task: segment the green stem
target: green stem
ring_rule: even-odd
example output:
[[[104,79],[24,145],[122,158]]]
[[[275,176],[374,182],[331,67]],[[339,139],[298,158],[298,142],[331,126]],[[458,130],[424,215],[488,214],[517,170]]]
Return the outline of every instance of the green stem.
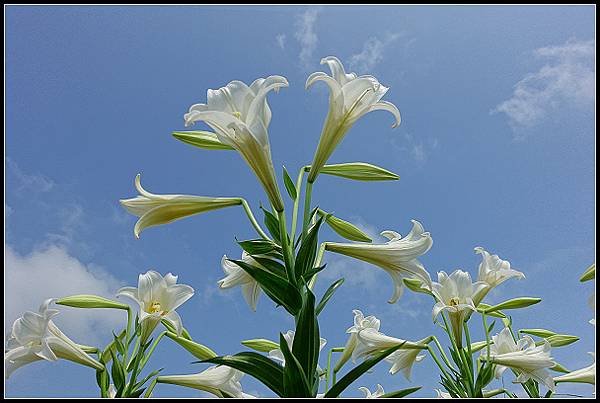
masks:
[[[439,360],[433,349],[430,345],[427,345],[427,349],[430,354],[432,357],[432,358],[438,366],[446,378],[450,380],[451,379],[452,379],[448,373],[447,373],[442,364]]]
[[[313,183],[308,181],[307,181],[305,193],[304,210],[303,224],[302,237],[305,238],[306,234],[308,228],[311,205],[312,189]]]
[[[314,266],[315,268],[320,266],[325,250],[326,242],[322,242],[320,246],[316,257]],[[315,283],[318,275],[318,273],[311,278],[311,279],[308,285],[309,289],[313,289]]]
[[[243,207],[251,223],[259,235],[264,239],[271,240],[261,227],[259,223],[257,221],[249,205],[245,199],[240,199]]]
[[[167,334],[167,331],[163,331],[155,340],[150,348],[147,353],[142,360],[139,366],[139,371],[141,372],[149,360],[161,339]]]
[[[294,202],[292,218],[291,230],[292,242],[295,243],[295,237],[297,226],[297,220],[298,212],[300,201],[300,197],[302,185],[302,182],[305,170],[306,167],[302,167],[299,172],[297,180],[296,185],[297,196]]]
[[[486,319],[486,314],[482,312],[482,319],[485,333],[486,341],[486,354],[487,360],[489,363],[490,359],[490,345],[489,332]]]
[[[500,389],[496,389],[489,391],[484,392],[483,395],[484,398],[490,398],[497,395],[501,394],[506,393],[506,390],[503,388],[498,388]]]
[[[458,373],[458,371],[454,368],[444,351],[444,350],[436,336],[431,336],[432,339],[436,345],[441,355],[443,360],[448,367],[448,368],[452,370],[453,372]]]
[[[123,365],[127,365],[130,339],[129,341],[130,330],[132,326],[133,319],[133,315],[132,311],[130,307],[128,307],[127,312],[127,326],[125,330],[125,339],[124,337],[125,345],[125,352],[123,356]]]
[[[292,284],[296,284],[296,281],[294,267],[294,259],[290,244],[289,243],[289,238],[287,233],[287,229],[285,215],[285,211],[280,211],[282,212],[277,212],[279,220],[280,228],[280,235],[282,246],[281,244],[286,268],[286,272],[288,279]]]

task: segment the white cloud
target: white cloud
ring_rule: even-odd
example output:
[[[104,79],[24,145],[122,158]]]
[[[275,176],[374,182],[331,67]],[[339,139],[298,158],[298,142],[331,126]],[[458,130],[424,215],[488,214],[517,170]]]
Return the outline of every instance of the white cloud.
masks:
[[[364,44],[361,52],[357,54],[353,54],[349,59],[349,65],[352,71],[356,70],[360,73],[364,73],[370,71],[384,59],[384,50],[392,43],[398,39],[401,35],[397,33],[387,35],[384,40],[374,37],[369,38]]]
[[[315,26],[317,18],[321,11],[321,7],[309,7],[306,11],[299,15],[295,25],[296,27],[295,37],[299,42],[301,49],[299,56],[302,67],[307,68],[312,64],[313,54],[316,48],[318,41],[318,37],[315,30]]]
[[[55,184],[52,180],[40,174],[29,174],[21,170],[17,163],[7,157],[6,164],[9,172],[15,177],[17,184],[16,189],[10,189],[11,191],[16,193],[27,192],[32,192],[41,193],[50,191],[54,188]]]
[[[439,138],[417,139],[410,132],[404,131],[401,137],[392,137],[390,140],[393,146],[401,152],[410,156],[415,162],[417,166],[423,166],[427,161],[432,153],[440,147]]]
[[[276,36],[276,41],[278,45],[282,50],[285,49],[286,34],[281,33],[277,35]]]
[[[103,269],[93,264],[85,264],[69,254],[64,246],[47,244],[23,256],[10,246],[5,246],[5,330],[9,331],[14,320],[26,310],[37,311],[40,303],[46,299],[78,294],[93,294],[113,298],[116,291],[122,284],[114,277]],[[61,312],[56,318],[57,325],[68,335],[81,344],[94,344],[110,336],[112,330],[118,331],[127,322],[122,311],[95,309],[91,310],[60,307]]]
[[[528,74],[516,84],[512,97],[497,106],[491,113],[505,113],[509,119],[509,123],[513,129],[533,127],[558,110],[567,106],[573,106],[581,108],[593,107],[595,102],[595,70],[594,66],[595,48],[595,40],[580,42],[571,40],[562,45],[539,48],[532,53],[537,57],[547,61],[537,72]]]

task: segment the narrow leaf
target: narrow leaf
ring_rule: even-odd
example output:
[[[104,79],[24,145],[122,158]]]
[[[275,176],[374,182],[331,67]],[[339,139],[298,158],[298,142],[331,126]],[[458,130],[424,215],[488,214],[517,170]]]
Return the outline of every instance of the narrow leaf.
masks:
[[[315,295],[307,288],[306,292],[303,299],[303,305],[297,320],[297,325],[292,347],[292,353],[298,360],[301,365],[306,377],[309,381],[309,389],[311,390],[312,381],[317,378],[314,376],[316,369],[319,355],[320,343],[319,327],[316,319],[315,308]]]
[[[280,227],[278,218],[270,212],[261,206],[261,208],[264,214],[264,222],[269,232],[276,242],[277,242],[281,245]]]
[[[286,340],[280,332],[280,348],[285,360],[284,375],[283,380],[285,395],[287,397],[308,397],[312,388],[310,388],[306,375],[300,363],[294,354],[290,351]]]
[[[393,392],[387,393],[379,397],[382,398],[401,398],[413,393],[421,389],[423,387],[419,386],[416,386],[418,387],[413,387],[400,390]]]
[[[580,282],[585,282],[591,280],[595,278],[595,263],[594,263],[586,270],[580,278]]]
[[[316,314],[319,315],[326,305],[329,300],[333,295],[339,286],[341,286],[345,280],[344,278],[340,278],[331,285],[330,286],[326,291],[317,306],[316,310]]]
[[[318,246],[318,233],[323,220],[322,216],[308,231],[306,237],[302,241],[295,260],[295,274],[298,281],[302,275],[314,267]]]
[[[283,170],[283,174],[284,184],[287,191],[291,199],[295,201],[297,198],[297,191],[295,185],[289,175],[284,165]]]

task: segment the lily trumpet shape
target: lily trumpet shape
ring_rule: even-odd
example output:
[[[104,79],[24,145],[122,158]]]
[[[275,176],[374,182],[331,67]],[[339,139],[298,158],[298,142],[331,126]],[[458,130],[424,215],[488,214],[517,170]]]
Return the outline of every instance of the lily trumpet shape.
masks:
[[[218,90],[208,89],[207,94],[207,104],[198,104],[192,105],[184,116],[186,127],[198,121],[203,121],[214,130],[220,142],[230,146],[237,150],[254,172],[265,190],[275,210],[279,212],[283,210],[283,204],[278,186],[276,182],[267,129],[271,119],[271,111],[267,103],[266,96],[272,90],[277,92],[280,88],[289,86],[286,78],[281,76],[271,76],[257,79],[249,86],[240,81],[233,81]]]
[[[402,370],[405,377],[410,380],[412,367],[415,362],[420,362],[425,356],[418,353],[427,348],[426,343],[430,342],[430,338],[426,338],[417,342],[408,341],[388,336],[372,328],[362,330],[357,333],[358,342],[353,354],[353,359],[366,357],[384,350],[402,344],[400,348],[384,359],[393,365],[388,372],[393,375]]]
[[[365,394],[364,398],[379,398],[385,394],[385,392],[381,384],[377,384],[377,388],[375,392],[370,392],[370,390],[366,387],[359,387],[359,390]]]
[[[589,354],[593,357],[594,361],[592,365],[585,367],[557,377],[553,378],[555,383],[563,382],[576,383],[586,383],[595,385],[596,371],[595,353],[591,352]]]
[[[351,334],[345,346],[341,357],[335,367],[334,371],[339,371],[346,362],[351,358],[358,343],[358,334],[361,330],[368,329],[373,329],[379,332],[380,324],[380,320],[371,315],[366,317],[364,315],[360,310],[353,310],[354,316],[354,324],[345,332]]]
[[[484,282],[488,285],[480,289],[480,291],[473,297],[473,301],[476,306],[480,303],[490,290],[511,278],[523,279],[525,276],[522,272],[512,269],[510,262],[502,259],[497,255],[492,255],[483,248],[481,247],[474,248],[476,254],[482,254],[482,261],[479,266],[478,277],[478,281]]]
[[[219,287],[222,289],[227,289],[237,286],[241,286],[243,296],[247,303],[253,311],[256,311],[256,307],[261,293],[261,288],[258,282],[244,270],[236,264],[228,260],[227,256],[224,255],[221,262],[222,267],[226,275],[226,277],[218,281]],[[241,260],[253,266],[260,266],[248,253],[243,251]]]
[[[539,383],[546,385],[550,390],[554,391],[555,387],[555,382],[547,370],[557,365],[550,354],[551,347],[546,339],[541,346],[536,346],[535,342],[531,337],[527,335],[515,342],[512,336],[510,329],[504,328],[501,332],[492,337],[493,344],[490,347],[490,361],[497,365],[495,371],[496,378],[500,378],[503,372],[508,368],[515,370],[518,375],[514,382],[519,383],[523,383],[532,378]],[[487,351],[482,352],[482,358],[487,359]]]
[[[60,312],[55,309],[50,309],[49,305],[56,299],[47,299],[41,305],[38,313],[27,311],[13,323],[11,335],[6,344],[6,349],[4,358],[6,380],[17,369],[27,364],[40,360],[55,361],[59,359],[64,359],[93,368],[100,371],[105,367],[86,353],[74,342],[63,333],[50,319]]]
[[[250,396],[243,393],[240,380],[243,375],[241,371],[225,366],[213,366],[200,373],[185,375],[179,375],[159,376],[156,382],[161,383],[172,384],[197,389],[211,393],[218,397],[225,397],[223,392],[232,397],[241,398]]]
[[[194,291],[191,286],[182,284],[176,284],[178,276],[175,276],[170,273],[163,277],[160,273],[151,270],[143,274],[139,274],[138,287],[124,287],[118,290],[117,296],[124,296],[133,300],[139,304],[139,312],[138,316],[141,327],[141,342],[144,343],[152,333],[158,324],[164,319],[171,323],[174,327],[178,336],[181,336],[183,329],[182,320],[175,310],[194,295]]]
[[[434,282],[431,290],[437,301],[433,308],[432,314],[434,322],[438,315],[444,311],[448,311],[450,321],[454,337],[458,347],[462,347],[462,335],[463,323],[470,313],[476,310],[473,298],[483,288],[488,285],[483,282],[472,283],[470,274],[461,270],[456,270],[449,277],[444,271],[438,272],[438,282]]]
[[[134,227],[134,234],[137,239],[141,232],[146,228],[158,225],[167,224],[185,217],[209,211],[242,204],[242,198],[219,198],[199,196],[181,195],[163,195],[153,194],[147,191],[142,187],[140,174],[137,174],[135,180],[135,186],[140,195],[134,198],[119,200],[128,212],[141,218],[136,223]]]
[[[394,231],[384,231],[380,234],[390,240],[386,243],[382,244],[344,243],[325,243],[325,250],[341,254],[373,264],[385,270],[391,277],[394,284],[394,292],[388,303],[396,303],[402,294],[404,289],[403,278],[415,278],[420,280],[426,288],[430,288],[432,283],[430,276],[423,266],[417,259],[431,248],[433,242],[429,233],[425,231],[420,222],[412,220],[413,227],[406,237],[402,238],[400,234]]]
[[[333,74],[330,76],[323,72],[312,73],[307,79],[306,84],[307,89],[318,81],[323,81],[329,88],[329,110],[322,131],[321,137],[313,160],[308,178],[308,183],[314,183],[321,169],[347,132],[358,119],[369,112],[376,110],[385,110],[393,114],[395,121],[392,127],[397,127],[401,120],[400,113],[396,106],[389,102],[381,100],[389,89],[381,84],[375,77],[368,75],[358,76],[354,73],[346,73],[340,60],[333,56],[322,58],[321,64],[327,64]]]

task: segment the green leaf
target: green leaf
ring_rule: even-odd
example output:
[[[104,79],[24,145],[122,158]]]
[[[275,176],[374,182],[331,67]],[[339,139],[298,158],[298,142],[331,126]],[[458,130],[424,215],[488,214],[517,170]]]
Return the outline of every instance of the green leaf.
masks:
[[[234,148],[228,145],[221,143],[218,139],[217,135],[214,133],[206,131],[176,131],[172,133],[174,137],[183,142],[197,147],[205,149],[218,150],[233,150]]]
[[[289,349],[287,342],[283,335],[280,332],[280,349],[285,359],[285,363],[283,380],[285,395],[285,397],[309,397],[312,389],[309,384],[305,373],[300,363],[293,353]]]
[[[287,281],[287,276],[285,266],[273,259],[256,256],[251,257],[263,268]]]
[[[348,163],[325,165],[321,168],[320,173],[342,177],[349,179],[363,181],[399,180],[399,176],[390,171],[372,164],[358,162],[354,163]],[[310,166],[308,168],[310,171]]]
[[[272,360],[260,354],[253,352],[242,352],[234,355],[221,356],[201,361],[214,364],[223,365],[239,370],[257,379],[279,396],[284,398],[283,375],[283,367]]]
[[[320,346],[320,341],[319,328],[315,312],[315,295],[307,288],[303,298],[303,305],[297,320],[296,329],[292,347],[292,353],[298,360],[302,367],[308,381],[309,390],[312,390],[312,384],[319,378],[315,374],[319,356]]]
[[[199,359],[207,359],[212,358],[218,356],[215,352],[206,346],[187,339],[182,337],[177,336],[177,334],[169,331],[165,335],[177,343],[185,349],[195,357]]]
[[[318,246],[318,233],[323,220],[322,216],[308,231],[305,238],[302,241],[296,257],[295,264],[294,263],[296,279],[299,280],[303,274],[310,270],[314,267]]]
[[[505,301],[501,303],[488,308],[485,311],[486,314],[490,314],[490,313],[505,309],[515,309],[524,308],[541,302],[541,298],[527,297],[520,297]]]
[[[345,280],[344,278],[340,278],[331,285],[330,286],[326,291],[317,306],[316,310],[316,314],[319,315],[326,305],[329,300],[333,295],[337,289],[337,288],[341,286]]]
[[[176,328],[174,327],[172,323],[167,320],[163,319],[161,322],[167,329],[170,332],[176,334],[177,332]],[[188,331],[184,328],[182,328],[182,332],[181,336],[185,339],[190,340],[192,340],[192,338]]]
[[[354,368],[334,384],[330,390],[324,395],[325,398],[338,397],[348,386],[378,363],[400,348],[404,343],[398,345],[385,350],[378,354],[373,356]]]
[[[269,253],[275,251],[281,252],[281,247],[272,242],[268,240],[260,239],[254,239],[252,240],[238,241],[238,243],[242,249],[251,255],[260,255]]]
[[[76,295],[62,298],[57,301],[56,300],[56,304],[73,307],[80,308],[103,308],[120,309],[125,310],[129,309],[129,305],[125,304],[102,297],[94,295],[81,294],[83,295]]]
[[[380,396],[380,398],[401,398],[413,393],[421,389],[422,387],[420,386],[416,386],[418,387],[413,387],[400,390],[384,394],[384,395]]]
[[[595,263],[594,263],[586,270],[580,278],[580,282],[585,282],[591,280],[595,278]]]
[[[346,239],[361,242],[372,242],[372,239],[366,234],[353,224],[332,215],[323,211],[324,210],[319,210],[319,214],[327,217],[325,221],[337,234]]]
[[[287,191],[291,199],[295,201],[297,198],[297,191],[295,185],[289,175],[284,165],[283,170],[283,174],[284,184]]]
[[[313,268],[304,273],[302,277],[304,281],[308,284],[313,276],[320,272],[321,271],[326,267],[326,264],[321,265],[323,266],[315,267]]]
[[[302,304],[302,297],[296,288],[291,284],[282,278],[263,269],[255,267],[242,261],[234,260],[229,260],[239,266],[249,274],[252,278],[258,282],[263,290],[276,304],[284,306],[288,312],[295,316],[301,308]]]
[[[279,345],[275,342],[267,339],[253,339],[249,340],[245,340],[241,342],[241,344],[254,350],[261,352],[269,352],[273,350],[279,349]]]
[[[281,243],[280,227],[278,218],[273,214],[261,206],[260,207],[264,214],[264,222],[267,229],[276,242]]]
[[[113,342],[116,349],[121,355],[124,355],[125,351],[125,347],[121,339],[113,332]]]
[[[117,359],[113,350],[109,350],[112,358],[111,374],[115,387],[118,391],[122,391],[125,385],[126,379],[126,373],[123,367],[121,362]]]
[[[519,333],[527,334],[539,337],[546,338],[557,334],[558,333],[549,330],[543,329],[521,329],[520,328]]]
[[[115,352],[117,348],[115,343],[114,340],[112,342],[108,344],[104,350],[101,355],[100,362],[104,364],[105,364],[109,363],[112,359],[112,353],[114,353]],[[125,330],[124,330],[117,336],[119,340],[123,339],[125,336]]]

